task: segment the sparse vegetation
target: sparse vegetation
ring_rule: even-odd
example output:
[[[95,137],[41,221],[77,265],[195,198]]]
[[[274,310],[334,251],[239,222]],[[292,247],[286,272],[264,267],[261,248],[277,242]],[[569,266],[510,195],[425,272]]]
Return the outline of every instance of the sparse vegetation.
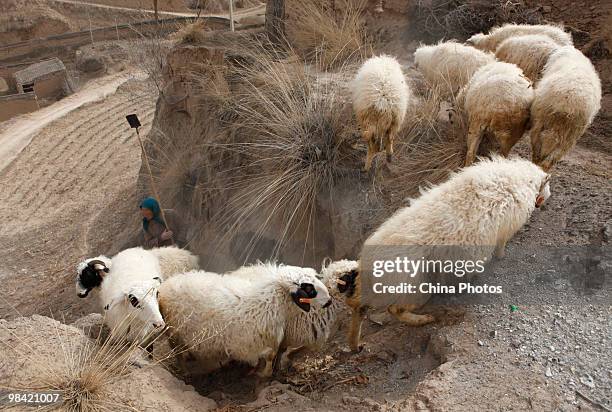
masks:
[[[473,33],[484,32],[494,26],[510,22],[516,23],[539,24],[543,18],[537,9],[531,9],[526,6],[523,0],[496,0],[492,1],[470,0],[433,0],[429,1],[418,1],[414,3],[415,25],[415,31],[432,39],[447,38],[455,38],[463,40]]]
[[[287,28],[288,40],[304,60],[311,62],[315,62],[325,69],[337,68],[342,66],[348,61],[362,59],[370,54],[370,45],[366,33],[363,13],[367,2],[363,0],[340,0],[336,1],[320,0],[294,0],[289,2],[288,11],[290,23]]]
[[[177,44],[193,44],[201,42],[204,40],[205,36],[204,37],[205,24],[204,20],[199,19],[193,22],[185,24],[178,30],[172,34],[171,38],[175,40]]]
[[[59,347],[57,351],[59,356],[52,360],[47,358],[50,352],[34,350],[31,343],[0,322],[0,326],[9,338],[0,340],[0,345],[6,350],[15,352],[16,357],[25,361],[30,371],[40,369],[40,375],[32,375],[33,380],[26,384],[13,388],[21,390],[51,390],[60,391],[63,401],[61,410],[74,411],[134,411],[138,409],[112,395],[113,387],[133,372],[135,368],[151,367],[165,362],[209,338],[205,331],[194,337],[189,343],[158,354],[149,361],[138,360],[148,357],[143,347],[158,343],[168,332],[167,328],[147,335],[141,342],[128,342],[120,338],[119,330],[134,325],[133,316],[127,316],[116,328],[108,333],[101,328],[95,339],[90,339],[72,327],[51,321],[55,336],[53,338]],[[42,410],[53,410],[56,405],[49,405]],[[17,345],[10,343],[17,340]],[[32,329],[32,323],[27,326]],[[34,334],[33,330],[28,334]]]

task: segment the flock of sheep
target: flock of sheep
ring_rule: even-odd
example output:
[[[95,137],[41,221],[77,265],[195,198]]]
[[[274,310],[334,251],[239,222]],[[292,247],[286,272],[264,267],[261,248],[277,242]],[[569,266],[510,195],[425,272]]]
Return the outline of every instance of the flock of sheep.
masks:
[[[558,26],[508,24],[494,29],[487,35],[480,33],[469,38],[466,45],[450,41],[418,48],[414,55],[415,65],[427,82],[445,98],[456,97],[456,109],[466,114],[468,124],[466,166],[473,164],[481,141],[486,134],[490,134],[499,142],[502,155],[507,156],[513,146],[526,133],[530,134],[533,162],[548,171],[572,148],[591,123],[600,108],[601,94],[600,79],[590,60],[573,46],[571,35]],[[374,154],[385,149],[389,161],[393,152],[393,141],[400,129],[410,103],[418,104],[405,81],[400,65],[393,57],[379,56],[370,59],[363,64],[351,85],[355,113],[368,147],[365,169],[369,171]]]
[[[589,61],[571,45],[571,37],[559,27],[507,25],[494,30],[488,35],[478,34],[468,41],[478,48],[451,42],[419,48],[415,54],[416,63],[428,81],[449,95],[458,93],[469,120],[467,167],[452,175],[446,182],[426,190],[408,206],[397,211],[366,240],[363,247],[379,246],[383,260],[385,247],[416,245],[433,248],[437,245],[486,246],[478,259],[503,256],[505,244],[528,220],[533,211],[550,197],[548,169],[568,151],[590,123],[599,108],[601,91],[598,77]],[[365,301],[362,291],[362,274],[366,271],[357,260],[341,260],[324,264],[321,270],[273,263],[259,263],[221,274],[200,270],[197,257],[183,249],[169,247],[150,250],[135,248],[125,250],[110,258],[101,256],[81,262],[77,268],[77,295],[86,297],[95,290],[107,325],[117,335],[140,343],[154,331],[168,327],[168,341],[173,348],[189,348],[178,356],[179,364],[186,373],[190,370],[207,373],[233,360],[258,367],[258,375],[266,377],[272,375],[276,359],[284,366],[290,353],[302,347],[318,348],[334,334],[339,315],[349,307],[353,313],[347,341],[353,350],[359,350],[361,324],[371,304]],[[367,168],[371,167],[372,155],[385,149],[389,157],[393,152],[393,139],[402,124],[411,96],[400,67],[393,58],[382,56],[366,61],[352,85],[356,115],[368,144]],[[472,164],[483,132],[489,131],[499,138],[504,156],[528,127],[530,122],[534,161],[496,156]],[[429,295],[420,294],[412,303],[386,304],[386,309],[400,321],[413,325],[422,325],[434,320],[432,316],[412,313],[427,303]],[[431,274],[423,273],[417,276],[418,282],[426,281]],[[497,61],[490,50],[506,62]]]

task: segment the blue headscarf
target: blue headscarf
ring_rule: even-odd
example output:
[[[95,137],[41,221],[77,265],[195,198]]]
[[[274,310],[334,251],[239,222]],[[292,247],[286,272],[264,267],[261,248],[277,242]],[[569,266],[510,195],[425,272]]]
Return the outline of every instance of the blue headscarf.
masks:
[[[160,216],[161,212],[160,206],[158,202],[155,198],[151,197],[147,197],[141,202],[140,207],[141,209],[144,208],[151,210],[153,213],[153,220],[154,220],[161,224],[165,227],[164,223]],[[145,218],[143,218],[143,228],[146,232],[148,229],[149,221]]]

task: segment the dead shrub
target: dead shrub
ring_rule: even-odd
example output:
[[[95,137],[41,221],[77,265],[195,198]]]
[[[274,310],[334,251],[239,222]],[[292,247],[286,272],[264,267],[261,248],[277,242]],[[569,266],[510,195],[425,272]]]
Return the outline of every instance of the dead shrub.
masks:
[[[536,9],[529,9],[522,0],[496,0],[492,1],[480,0],[419,0],[414,4],[412,12],[415,16],[415,33],[424,34],[425,40],[433,40],[443,37],[464,40],[472,34],[480,32],[486,32],[492,27],[506,23],[539,24],[542,20],[541,13]]]
[[[370,53],[370,49],[363,20],[363,14],[367,0],[339,0],[335,1],[321,0],[291,0],[287,7],[288,12],[287,37],[292,46],[305,61],[315,62],[325,69],[336,68],[352,60],[362,58]]]
[[[2,323],[0,325],[7,333],[9,337],[8,341],[0,340],[0,345],[15,353],[16,358],[29,362],[40,370],[32,382],[12,388],[19,390],[49,390],[60,391],[62,400],[61,410],[74,411],[133,411],[138,410],[128,403],[116,399],[113,392],[114,387],[118,381],[129,376],[137,364],[141,368],[162,364],[210,338],[214,332],[203,331],[195,336],[187,343],[160,353],[148,362],[138,361],[148,356],[143,348],[158,342],[161,337],[169,333],[168,328],[139,334],[143,340],[130,342],[123,339],[123,332],[128,328],[138,327],[131,313],[121,320],[119,324],[107,335],[100,330],[96,338],[92,339],[61,323],[55,323],[54,330],[61,352],[59,358],[50,363],[44,356],[49,356],[49,352],[36,350],[26,341]],[[48,405],[38,410],[56,410],[58,405]],[[181,323],[177,328],[183,327]]]
[[[181,27],[174,33],[170,37],[178,44],[195,44],[203,42],[205,39],[205,23],[203,19],[199,19],[193,22],[185,24]]]

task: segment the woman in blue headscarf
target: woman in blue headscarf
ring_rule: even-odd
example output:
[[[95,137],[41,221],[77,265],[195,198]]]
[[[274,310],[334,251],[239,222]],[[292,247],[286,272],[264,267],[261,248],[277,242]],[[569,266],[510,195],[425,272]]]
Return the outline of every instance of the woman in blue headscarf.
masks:
[[[172,245],[172,231],[166,229],[166,225],[161,216],[161,210],[158,201],[152,197],[147,197],[141,202],[140,207],[141,213],[143,217],[142,223],[144,232],[144,242],[143,247],[147,249],[164,246],[168,246]]]

